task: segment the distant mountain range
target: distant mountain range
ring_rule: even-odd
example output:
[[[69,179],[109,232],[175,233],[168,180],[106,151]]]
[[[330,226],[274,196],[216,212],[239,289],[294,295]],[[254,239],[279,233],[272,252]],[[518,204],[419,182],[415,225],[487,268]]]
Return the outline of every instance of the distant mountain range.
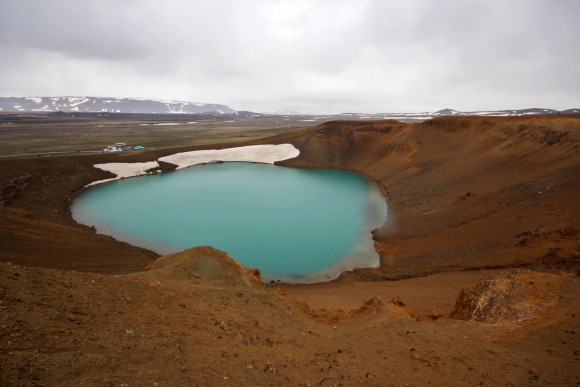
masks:
[[[12,97],[0,97],[0,112],[53,112],[57,111],[68,112],[97,112],[120,113],[134,113],[167,114],[171,113],[184,114],[212,113],[225,114],[231,114],[237,111],[225,105],[158,100],[120,98],[80,97],[66,96],[68,97],[24,97],[20,98]]]
[[[562,111],[552,109],[531,108],[527,109],[511,110],[487,111],[460,112],[452,109],[444,109],[433,113],[433,116],[456,116],[454,115],[463,116],[513,116],[534,115],[557,114],[576,114],[580,113],[580,109],[570,109]]]
[[[345,113],[335,116],[341,119],[376,120],[387,119],[391,119],[403,122],[413,122],[422,121],[438,117],[449,116],[522,116],[537,115],[560,114],[580,114],[580,109],[570,109],[562,111],[552,109],[532,108],[527,109],[521,109],[485,111],[479,111],[463,112],[450,109],[445,109],[434,112],[408,113],[375,113],[371,114],[355,113]]]
[[[107,113],[148,114],[211,114],[215,116],[226,116],[230,115],[254,117],[267,116],[285,116],[281,114],[273,114],[265,115],[257,113],[237,111],[225,105],[161,100],[136,99],[124,98],[78,97],[0,97],[0,112],[20,113],[25,112],[63,112],[71,114],[77,113]],[[328,115],[287,114],[286,116],[303,116],[305,122],[316,122],[340,119],[347,120],[371,120],[392,119],[403,122],[416,122],[443,116],[517,116],[559,114],[580,114],[580,109],[571,109],[560,111],[552,109],[530,108],[531,109],[462,112],[451,109],[445,109],[434,112],[408,113],[347,113]]]

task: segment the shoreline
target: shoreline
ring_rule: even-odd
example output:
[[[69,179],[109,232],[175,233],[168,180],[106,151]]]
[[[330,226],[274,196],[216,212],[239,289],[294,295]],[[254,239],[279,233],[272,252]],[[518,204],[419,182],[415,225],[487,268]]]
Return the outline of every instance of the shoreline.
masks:
[[[286,160],[301,152],[291,145],[286,144],[267,146],[262,145],[214,150],[185,152],[163,157],[155,161],[139,163],[117,163],[95,164],[94,167],[113,173],[117,173],[117,177],[92,182],[88,184],[70,200],[69,212],[72,219],[78,224],[95,230],[101,235],[111,236],[121,243],[127,243],[136,247],[145,249],[162,256],[179,252],[183,249],[174,249],[159,243],[148,241],[97,223],[83,222],[83,217],[75,216],[72,207],[76,198],[83,193],[85,189],[100,184],[132,177],[143,176],[147,170],[159,165],[158,161],[167,163],[172,160],[180,164],[175,170],[179,170],[194,166],[233,162],[274,164],[278,161]],[[369,224],[361,235],[360,239],[345,256],[330,266],[313,273],[291,275],[271,274],[265,272],[259,267],[251,267],[261,271],[263,280],[265,285],[283,284],[288,285],[304,285],[333,282],[346,273],[356,269],[375,268],[380,267],[380,257],[374,245],[373,233],[388,221],[387,215],[390,210],[380,184],[366,174],[342,168],[320,168],[320,170],[338,170],[359,175],[367,181],[369,186],[369,204],[375,207],[370,214],[367,207],[363,212]],[[372,262],[362,263],[370,260],[369,254],[373,255]],[[155,248],[155,246],[166,250],[166,252]],[[163,172],[155,170],[151,173]],[[381,209],[377,208],[380,202]],[[284,168],[283,164],[278,166]]]

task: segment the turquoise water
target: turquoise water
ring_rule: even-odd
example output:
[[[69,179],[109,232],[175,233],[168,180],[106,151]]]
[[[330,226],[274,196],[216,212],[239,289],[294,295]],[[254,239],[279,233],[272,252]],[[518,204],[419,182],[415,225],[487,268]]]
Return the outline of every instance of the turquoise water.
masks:
[[[373,183],[361,175],[338,170],[302,170],[263,164],[241,163],[221,163],[195,167],[175,172],[133,178],[97,186],[88,190],[76,199],[72,208],[73,216],[79,223],[95,226],[98,232],[164,254],[202,245],[210,245],[225,252],[246,266],[261,269],[263,280],[296,283],[324,281],[335,277],[343,271],[358,267],[378,266],[378,256],[373,246],[370,230],[383,224],[386,218],[386,205]]]

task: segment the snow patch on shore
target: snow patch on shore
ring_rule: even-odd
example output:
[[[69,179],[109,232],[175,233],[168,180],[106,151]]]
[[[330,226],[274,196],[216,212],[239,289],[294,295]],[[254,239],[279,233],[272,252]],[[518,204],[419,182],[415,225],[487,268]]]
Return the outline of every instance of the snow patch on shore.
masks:
[[[154,168],[158,168],[159,164],[155,161],[149,161],[151,162],[133,163],[115,163],[99,164],[95,164],[94,167],[106,171],[110,172],[116,175],[116,177],[97,181],[91,183],[87,185],[87,187],[99,184],[117,180],[124,178],[132,177],[147,174],[147,170]]]
[[[272,164],[277,161],[285,160],[297,157],[301,152],[291,144],[285,144],[273,145],[270,144],[266,145],[257,145],[223,149],[203,150],[179,153],[157,159],[160,161],[176,165],[178,170],[196,165],[217,162],[254,162]],[[106,171],[113,173],[116,177],[93,182],[87,185],[87,187],[121,179],[138,176],[146,174],[148,170],[159,167],[158,161],[149,161],[151,162],[133,163],[117,163],[95,164],[94,167]]]
[[[177,165],[177,169],[181,169],[196,165],[217,162],[254,162],[272,164],[275,162],[294,158],[301,154],[299,150],[290,144],[268,145],[257,145],[222,149],[202,150],[180,153],[160,158],[159,161]]]

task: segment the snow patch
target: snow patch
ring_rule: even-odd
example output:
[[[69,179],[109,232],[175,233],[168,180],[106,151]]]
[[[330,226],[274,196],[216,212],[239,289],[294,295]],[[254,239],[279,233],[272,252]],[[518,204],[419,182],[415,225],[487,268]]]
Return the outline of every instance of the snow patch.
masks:
[[[67,97],[69,105],[71,106],[71,110],[73,110],[72,108],[89,101],[89,99],[85,97]],[[78,112],[78,107],[77,110]]]
[[[117,163],[95,164],[93,167],[113,173],[116,177],[93,182],[87,185],[87,187],[126,178],[138,176],[146,174],[148,170],[159,167],[158,161],[166,162],[172,164],[177,165],[177,170],[196,165],[222,161],[229,162],[254,162],[272,164],[277,161],[285,160],[297,157],[301,152],[291,144],[268,145],[259,145],[230,148],[215,150],[203,150],[179,153],[172,155],[160,158],[156,161],[137,163]]]
[[[289,159],[297,157],[301,152],[291,144],[280,144],[278,145],[257,145],[223,149],[217,150],[203,150],[180,153],[160,158],[159,161],[177,165],[177,169],[181,169],[196,165],[217,162],[254,162],[272,164],[275,162]]]
[[[391,116],[383,116],[382,118],[386,120],[387,119],[397,120],[401,119],[414,120],[418,120],[418,121],[422,120],[426,120],[431,118],[431,116],[406,116],[398,115],[395,115]]]
[[[146,174],[146,171],[155,168],[160,167],[156,160],[151,162],[133,163],[115,163],[99,164],[95,164],[94,167],[102,170],[110,172],[117,176],[114,178],[106,179],[93,182],[87,185],[87,187],[112,181],[118,180],[123,178],[127,178]]]

